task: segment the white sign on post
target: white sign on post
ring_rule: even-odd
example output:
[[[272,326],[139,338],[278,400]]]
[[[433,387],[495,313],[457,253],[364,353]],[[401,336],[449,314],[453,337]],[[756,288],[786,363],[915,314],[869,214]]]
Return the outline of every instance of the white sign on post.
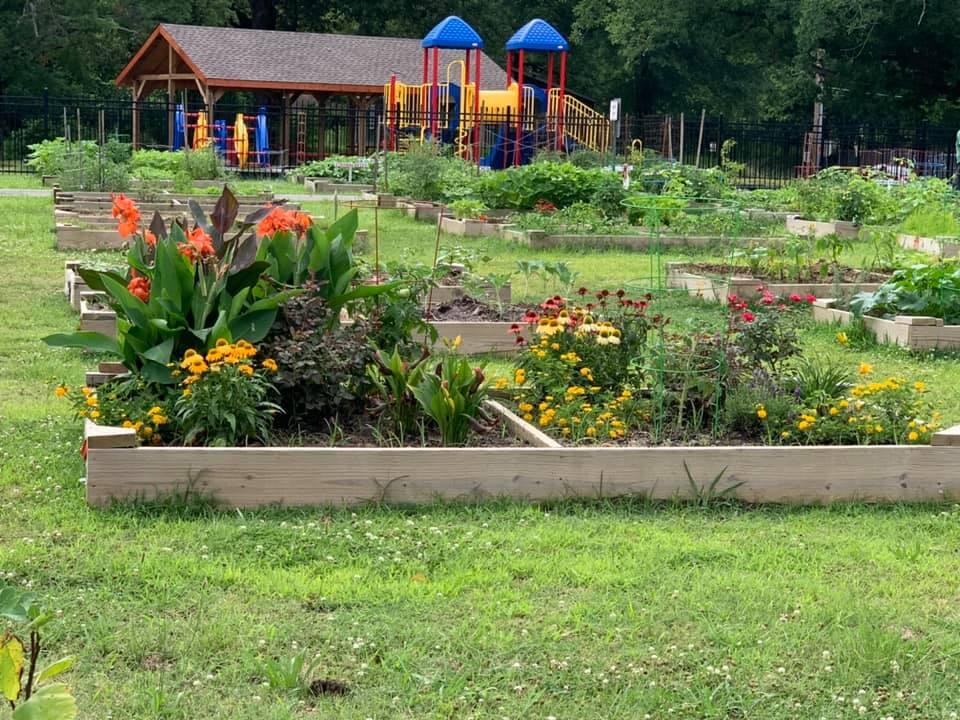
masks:
[[[609,115],[609,119],[613,122],[619,121],[622,98],[615,98],[610,101]]]

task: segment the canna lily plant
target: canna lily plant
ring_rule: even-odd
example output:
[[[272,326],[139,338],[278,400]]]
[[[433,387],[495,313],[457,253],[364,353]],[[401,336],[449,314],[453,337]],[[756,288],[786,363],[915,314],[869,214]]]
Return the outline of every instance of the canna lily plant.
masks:
[[[267,260],[257,259],[259,247],[256,236],[249,230],[277,209],[269,206],[246,216],[234,231],[239,209],[235,196],[226,187],[208,219],[195,201],[190,204],[196,225],[190,230],[175,221],[168,229],[157,212],[148,230],[140,227],[139,212],[129,198],[116,197],[114,214],[120,222],[119,230],[133,239],[128,253],[129,279],[113,271],[81,270],[80,274],[92,290],[102,292],[117,316],[117,335],[116,339],[93,331],[51,335],[43,339],[51,346],[82,348],[118,356],[129,370],[140,373],[149,381],[172,384],[171,361],[191,348],[212,349],[220,339],[230,342],[242,338],[255,343],[267,334],[283,301],[304,291],[296,287],[280,288],[265,275],[271,265]]]

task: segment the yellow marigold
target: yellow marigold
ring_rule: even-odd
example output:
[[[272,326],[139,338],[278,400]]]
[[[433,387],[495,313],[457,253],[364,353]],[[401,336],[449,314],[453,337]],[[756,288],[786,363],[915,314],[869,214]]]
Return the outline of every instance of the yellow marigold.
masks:
[[[61,398],[66,396],[69,392],[69,388],[65,385],[60,385],[55,388],[54,393],[56,397]]]
[[[150,438],[154,433],[154,429],[148,426],[142,427],[141,434],[144,438]]]
[[[523,419],[528,422],[530,422],[534,419],[532,414],[528,413],[527,413],[523,415]]]
[[[524,383],[526,379],[526,375],[525,371],[521,368],[516,370],[514,378],[515,384],[520,385]]]
[[[550,407],[549,403],[548,403],[544,401],[539,404],[538,408],[541,412],[546,410]]]
[[[756,412],[757,416],[760,420],[764,420],[769,416],[763,404],[759,404],[756,408]]]
[[[98,410],[94,410],[89,413],[89,417],[92,419],[96,419],[100,417],[100,413]]]
[[[579,372],[581,376],[588,378],[592,375],[592,373],[591,369],[587,367],[582,367]]]
[[[199,362],[193,363],[189,366],[190,373],[197,376],[201,375],[209,370],[209,366],[201,358]]]
[[[244,364],[239,366],[238,371],[243,374],[251,377],[254,373],[254,368],[250,365]]]
[[[838,332],[836,335],[837,342],[841,345],[847,345],[849,340],[847,334],[844,332]]]
[[[591,426],[586,429],[586,435],[591,438],[596,436],[596,428]]]
[[[184,397],[190,397],[192,394],[192,390],[188,387],[183,390],[182,395]]]
[[[223,354],[218,348],[214,348],[209,351],[206,355],[206,360],[211,363],[215,362],[219,362],[222,358]]]
[[[839,407],[842,409],[847,409],[849,406],[849,402],[845,399],[844,399],[839,402]]]
[[[89,395],[93,392],[92,388],[85,386],[81,387],[81,391],[84,396],[88,396]]]
[[[88,395],[86,401],[87,406],[95,407],[98,405],[98,401],[96,395]]]
[[[621,394],[620,397],[624,399],[628,399],[632,398],[632,392],[628,389],[624,389]]]
[[[560,349],[560,344],[558,343],[552,343],[550,346],[551,349],[555,351],[559,351]]]
[[[494,389],[501,390],[507,387],[508,381],[504,378],[500,377],[495,381],[494,385]],[[271,360],[265,360],[263,364],[265,368],[273,370],[276,366],[275,362]],[[272,363],[273,368],[266,363]]]
[[[123,429],[124,428],[133,428],[134,424],[129,420],[125,420],[122,424]]]
[[[184,356],[185,359],[196,355],[198,353],[193,349],[189,349],[185,351]]]
[[[858,369],[858,373],[861,375],[868,375],[872,373],[874,369],[873,365],[869,363],[865,362],[860,362]]]
[[[908,439],[913,442],[919,440],[920,436],[918,432],[914,431],[911,431],[908,435]]]
[[[878,424],[874,426],[874,432],[879,433],[883,432],[884,427]]]
[[[150,418],[151,422],[155,425],[160,425],[167,424],[168,419],[165,415],[159,414],[151,414]]]
[[[226,348],[230,347],[230,343],[224,338],[218,338],[215,344],[215,348]]]
[[[841,410],[837,407],[831,407],[829,412],[831,416],[835,416],[839,414]]]
[[[782,439],[787,439],[791,436],[791,432],[786,430],[782,431],[780,435]]]
[[[807,421],[805,420],[801,420],[798,424],[797,426],[799,430],[804,431],[810,428],[811,424]]]
[[[914,389],[918,391],[919,392],[924,392],[926,388],[925,383],[921,381],[918,381],[913,384]]]
[[[528,412],[532,411],[534,406],[530,403],[523,402],[525,403],[519,403],[518,408],[523,412]]]

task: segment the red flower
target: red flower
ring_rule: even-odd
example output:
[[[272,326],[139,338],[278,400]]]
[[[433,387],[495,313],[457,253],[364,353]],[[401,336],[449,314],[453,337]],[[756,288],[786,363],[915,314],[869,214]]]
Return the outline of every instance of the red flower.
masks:
[[[624,289],[618,289],[616,292],[616,296],[619,298],[623,298],[626,293]]]
[[[509,332],[513,334],[518,334],[522,332],[522,330],[521,326],[517,323],[513,323],[509,328]]]
[[[526,342],[525,338],[521,335],[517,335],[515,339],[516,344],[521,345],[525,344]]]
[[[194,248],[201,258],[214,255],[215,251],[210,237],[199,225],[187,234],[189,244]]]
[[[812,294],[808,294],[805,299],[806,299],[806,302],[811,304],[815,302],[816,301],[816,297]]]
[[[727,298],[728,305],[734,306],[739,303],[739,298],[736,294],[730,293]]]
[[[778,310],[783,311],[787,309],[787,306],[784,304],[782,303],[778,305]]]
[[[768,292],[765,292],[760,302],[765,305],[770,305],[774,304],[775,300],[774,296]]]
[[[579,296],[584,296],[589,292],[587,288],[585,287],[580,287],[578,291]]]
[[[148,278],[136,276],[131,279],[127,286],[128,291],[133,295],[145,303],[149,301],[150,289],[150,282]]]
[[[531,324],[538,322],[539,318],[539,314],[532,310],[527,310],[523,318],[524,322]]]
[[[748,310],[744,310],[740,316],[741,320],[747,323],[753,322],[757,318],[754,314]]]
[[[112,216],[120,219],[118,226],[118,232],[122,238],[126,239],[137,232],[140,220],[140,213],[134,201],[120,193],[112,197],[113,201]]]
[[[789,296],[789,300],[792,302],[801,302],[802,300],[802,296],[796,293],[794,293]]]
[[[148,229],[144,234],[144,240],[147,245],[151,247],[155,247],[156,243],[156,237],[154,233]]]

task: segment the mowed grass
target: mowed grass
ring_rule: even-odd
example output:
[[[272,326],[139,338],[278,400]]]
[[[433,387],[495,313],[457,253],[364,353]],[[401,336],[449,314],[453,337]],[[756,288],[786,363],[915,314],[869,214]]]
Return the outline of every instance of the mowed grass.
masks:
[[[32,587],[60,617],[48,626],[47,657],[78,654],[78,665],[65,677],[79,698],[82,718],[244,719],[355,718],[595,719],[687,718],[947,720],[960,711],[960,554],[960,509],[953,505],[751,509],[729,505],[700,510],[690,506],[601,499],[533,506],[509,502],[400,508],[221,511],[175,504],[92,510],[84,504],[79,425],[50,393],[53,381],[77,382],[93,361],[77,352],[47,349],[38,338],[77,322],[61,293],[64,254],[54,252],[49,199],[0,199],[0,308],[6,321],[0,325],[0,570],[5,581]],[[829,328],[804,333],[810,349],[926,375],[942,400],[957,394],[955,360],[912,356],[897,350],[850,351],[838,347]],[[349,686],[346,695],[310,697],[267,685],[266,662],[303,652],[316,661],[312,677],[340,680]],[[611,285],[642,267],[643,258],[617,275],[617,257],[568,256],[574,266]],[[399,218],[388,237],[428,253],[433,237]],[[529,251],[493,244],[504,266]]]

